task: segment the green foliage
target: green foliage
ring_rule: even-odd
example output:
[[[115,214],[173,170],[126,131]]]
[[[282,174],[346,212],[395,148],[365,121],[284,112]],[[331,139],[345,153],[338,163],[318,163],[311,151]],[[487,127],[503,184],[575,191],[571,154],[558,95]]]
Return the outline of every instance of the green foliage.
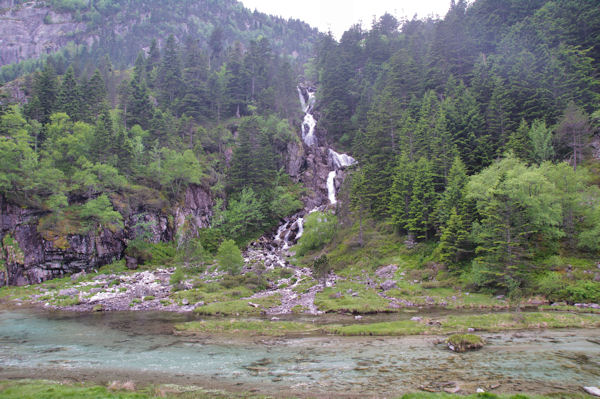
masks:
[[[218,249],[216,257],[219,266],[224,270],[230,274],[235,275],[239,274],[244,263],[241,252],[236,244],[233,240],[226,240],[221,243]]]
[[[535,162],[540,163],[550,160],[554,157],[554,149],[552,144],[553,136],[552,131],[546,127],[545,121],[533,120],[529,134],[532,150],[531,157]]]
[[[107,228],[114,230],[118,228],[123,228],[123,219],[120,213],[114,210],[112,205],[105,193],[96,198],[88,201],[82,206],[79,212],[79,215],[87,226],[83,228],[86,230],[91,230],[98,227]]]
[[[318,277],[323,277],[327,275],[331,269],[327,255],[323,254],[315,259],[313,263],[313,270],[314,274]]]
[[[304,221],[304,231],[298,242],[296,249],[296,254],[301,257],[311,251],[315,251],[320,249],[331,241],[337,227],[337,218],[333,213],[315,211],[309,214]]]

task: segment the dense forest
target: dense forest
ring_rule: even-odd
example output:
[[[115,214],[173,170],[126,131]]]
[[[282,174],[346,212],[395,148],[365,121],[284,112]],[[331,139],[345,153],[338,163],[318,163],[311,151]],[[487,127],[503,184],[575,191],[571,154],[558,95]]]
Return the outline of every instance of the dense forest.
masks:
[[[41,70],[22,78],[28,101],[24,104],[3,103],[0,112],[0,195],[21,206],[44,210],[37,231],[60,246],[60,237],[123,225],[123,216],[133,211],[160,210],[179,202],[188,185],[208,186],[216,201],[210,227],[188,236],[181,230],[175,239],[179,256],[202,258],[230,240],[242,246],[278,225],[281,219],[301,209],[304,188],[285,173],[284,161],[289,142],[300,143],[298,128],[301,114],[296,86],[299,72],[316,87],[317,120],[329,143],[352,154],[358,161],[346,178],[335,217],[319,218],[319,212],[308,218],[298,255],[321,272],[331,251],[332,268],[348,266],[334,262],[344,248],[350,253],[369,247],[368,230],[377,230],[401,240],[406,248],[417,248],[423,268],[433,265],[444,273],[431,278],[448,279],[476,289],[515,295],[542,291],[558,300],[598,301],[600,286],[591,273],[574,280],[560,271],[564,257],[594,259],[600,252],[600,198],[597,135],[600,124],[600,7],[585,0],[479,0],[471,4],[455,0],[443,20],[399,20],[387,14],[374,21],[369,31],[353,25],[338,42],[329,34],[315,41],[314,58],[298,59],[278,50],[288,45],[261,36],[244,42],[224,28],[204,26],[206,41],[191,36],[180,40],[158,21],[147,22],[154,39],[146,43],[116,41],[106,34],[96,47],[73,59],[49,59]],[[93,26],[104,18],[127,18],[132,2],[51,1],[53,7],[73,12]],[[143,260],[149,247],[141,233],[126,252]],[[164,2],[171,5],[193,3],[211,7],[224,2]],[[356,235],[356,242],[346,248],[337,244]],[[136,55],[133,68],[128,68],[134,47]],[[305,39],[289,36],[280,40]]]
[[[600,125],[600,39],[600,9],[590,1],[495,1],[479,0],[468,6],[466,1],[453,1],[445,19],[399,21],[385,14],[366,32],[357,25],[346,31],[338,43],[329,35],[320,41],[311,71],[313,78],[319,81],[319,103],[323,116],[320,122],[334,141],[351,150],[361,165],[352,176],[350,200],[356,220],[367,216],[405,236],[407,245],[433,241],[435,249],[428,259],[447,265],[448,273],[477,288],[513,293],[536,289],[536,278],[557,290],[570,283],[554,269],[557,255],[574,254],[595,258],[600,248],[600,198],[597,157],[598,143],[591,145]],[[598,293],[599,285],[590,280],[573,289]]]
[[[317,30],[298,20],[281,18],[250,10],[235,0],[155,0],[142,2],[127,0],[52,0],[48,1],[36,1],[35,6],[46,10],[42,30],[47,27],[48,44],[52,49],[59,39],[51,27],[66,19],[73,23],[74,29],[64,38],[59,38],[66,44],[55,51],[43,52],[42,57],[22,60],[0,67],[0,83],[8,82],[19,76],[42,68],[45,62],[51,63],[58,74],[63,75],[70,64],[77,74],[91,75],[99,65],[106,69],[109,65],[119,70],[131,67],[141,49],[149,51],[152,39],[156,39],[161,47],[169,36],[173,34],[177,41],[182,43],[190,37],[196,40],[210,62],[221,64],[226,56],[226,50],[237,42],[247,45],[253,40],[258,41],[262,38],[267,38],[274,53],[298,60],[299,65],[306,61],[319,34]],[[13,37],[10,30],[3,44],[8,48],[17,49],[24,44],[19,36]],[[12,9],[17,10],[24,4],[32,3],[19,0],[14,0]],[[0,2],[0,15],[6,12]],[[7,18],[15,18],[9,14]]]

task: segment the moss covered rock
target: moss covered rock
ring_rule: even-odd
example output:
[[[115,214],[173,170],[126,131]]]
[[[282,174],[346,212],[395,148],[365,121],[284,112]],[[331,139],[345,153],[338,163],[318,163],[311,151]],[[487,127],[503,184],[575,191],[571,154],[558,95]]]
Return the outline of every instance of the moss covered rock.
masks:
[[[453,334],[445,341],[449,349],[455,352],[463,352],[473,350],[477,350],[483,347],[485,343],[484,339],[479,336],[472,334]]]

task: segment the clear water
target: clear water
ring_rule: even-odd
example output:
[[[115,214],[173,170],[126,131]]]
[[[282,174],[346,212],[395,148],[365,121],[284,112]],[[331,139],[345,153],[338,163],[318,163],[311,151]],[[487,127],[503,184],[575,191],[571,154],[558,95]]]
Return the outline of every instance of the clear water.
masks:
[[[200,340],[172,335],[173,322],[182,321],[187,316],[152,313],[134,313],[70,314],[27,311],[5,311],[0,314],[0,378],[16,370],[53,370],[54,374],[63,372],[72,376],[78,370],[96,370],[99,376],[104,371],[120,372],[124,377],[129,374],[159,373],[166,375],[193,377],[194,381],[220,381],[224,384],[254,387],[263,392],[292,392],[326,396],[333,394],[356,395],[384,395],[416,390],[422,385],[446,381],[457,381],[464,391],[471,392],[480,387],[500,384],[500,390],[513,391],[546,392],[560,390],[579,390],[581,386],[600,386],[600,345],[594,342],[600,335],[600,330],[569,330],[487,334],[488,345],[481,351],[459,354],[446,350],[431,337],[377,338],[314,337],[289,339]]]

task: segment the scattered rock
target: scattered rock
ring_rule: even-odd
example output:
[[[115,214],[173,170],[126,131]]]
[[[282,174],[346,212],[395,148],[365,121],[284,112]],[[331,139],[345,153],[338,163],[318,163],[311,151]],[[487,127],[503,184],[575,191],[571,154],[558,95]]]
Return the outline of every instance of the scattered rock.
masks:
[[[380,286],[383,291],[387,291],[393,289],[397,287],[397,283],[393,280],[385,280]]]
[[[468,328],[467,331],[470,332],[474,332],[475,330],[475,328]]]
[[[355,292],[354,292],[350,295],[353,297],[359,297],[359,293]]]
[[[331,299],[337,299],[342,297],[342,296],[341,292],[337,292],[331,295],[330,296]]]
[[[78,293],[80,292],[76,289],[74,288],[70,288],[68,289],[60,290],[59,292],[59,296],[72,296],[80,294]]]
[[[189,300],[186,298],[185,298],[181,301],[182,305],[186,306],[189,305]]]
[[[362,318],[362,316],[358,315],[353,318],[356,320],[361,320]]]
[[[461,387],[457,384],[452,387],[446,387],[443,389],[445,393],[455,394],[459,392],[461,388],[459,388]]]
[[[276,321],[281,320],[277,317],[273,317],[272,316],[271,321]]]
[[[393,278],[394,274],[398,270],[398,266],[393,264],[388,265],[380,267],[375,272],[376,276],[377,276],[382,279],[388,279]]]
[[[81,277],[86,275],[85,271],[80,271],[82,272],[76,273],[71,275],[71,280],[74,281]]]
[[[479,393],[486,393],[484,392],[486,391],[481,388],[477,388],[476,392]]]
[[[420,322],[422,321],[422,318],[417,316],[415,316],[410,319],[411,321]]]

